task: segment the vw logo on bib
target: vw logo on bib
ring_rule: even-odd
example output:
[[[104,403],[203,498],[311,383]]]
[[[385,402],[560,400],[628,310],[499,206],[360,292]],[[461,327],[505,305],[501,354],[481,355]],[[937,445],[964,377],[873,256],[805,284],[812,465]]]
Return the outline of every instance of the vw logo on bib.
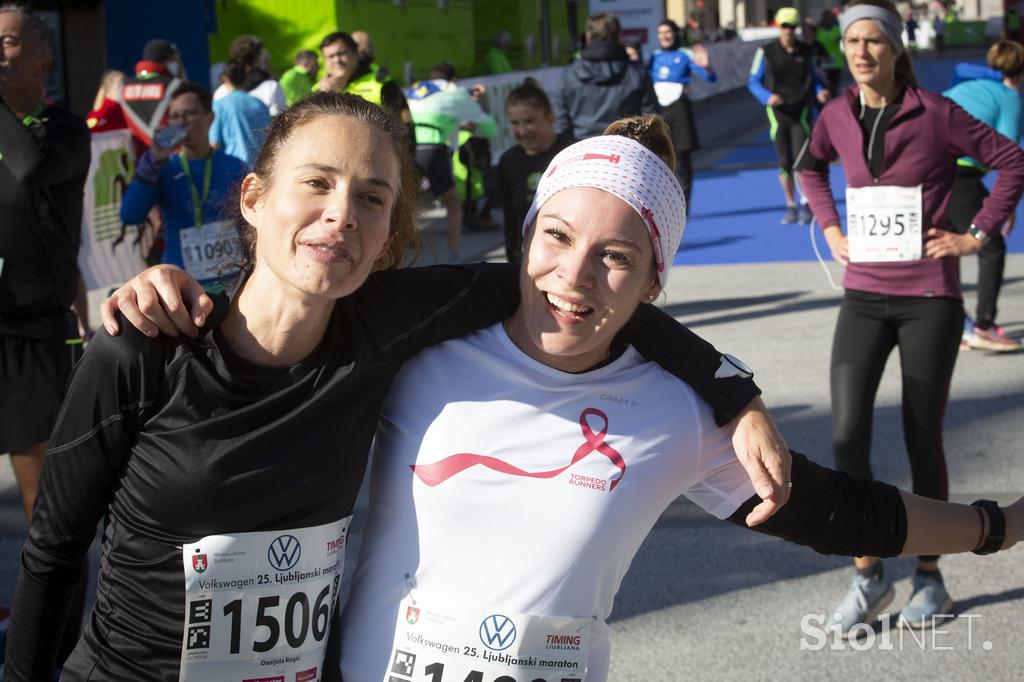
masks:
[[[287,571],[293,568],[298,562],[301,555],[301,546],[297,538],[291,535],[282,535],[273,540],[268,549],[268,560],[272,567],[279,571]]]
[[[481,642],[490,649],[500,651],[507,649],[515,642],[517,631],[514,623],[509,617],[498,614],[493,614],[486,617],[480,625],[479,632]]]

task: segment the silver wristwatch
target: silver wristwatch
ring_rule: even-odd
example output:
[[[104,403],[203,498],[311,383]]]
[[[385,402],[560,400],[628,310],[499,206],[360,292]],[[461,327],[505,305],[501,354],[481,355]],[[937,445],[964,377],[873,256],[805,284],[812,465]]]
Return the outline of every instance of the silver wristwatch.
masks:
[[[967,231],[967,233],[978,241],[984,243],[988,236],[986,233],[972,223]]]

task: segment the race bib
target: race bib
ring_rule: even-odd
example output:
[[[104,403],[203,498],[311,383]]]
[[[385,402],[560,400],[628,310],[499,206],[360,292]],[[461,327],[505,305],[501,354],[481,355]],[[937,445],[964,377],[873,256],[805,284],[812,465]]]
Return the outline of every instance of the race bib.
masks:
[[[849,258],[851,262],[887,262],[910,261],[920,259],[922,254],[922,190],[919,184],[915,187],[877,186],[846,188],[847,227]]]
[[[428,604],[418,593],[415,599],[407,595],[400,604],[388,669],[382,682],[583,682],[586,678],[589,641],[593,618],[557,618],[513,613],[485,606],[460,604],[436,598]]]
[[[218,277],[221,266],[232,259],[240,260],[242,254],[241,243],[238,231],[231,221],[221,221],[184,229],[179,232],[182,256],[185,269],[191,277],[201,281]]]
[[[182,547],[185,579],[185,617],[179,681],[193,682],[309,682],[319,680],[332,617],[338,595],[350,517],[312,528],[209,536]]]

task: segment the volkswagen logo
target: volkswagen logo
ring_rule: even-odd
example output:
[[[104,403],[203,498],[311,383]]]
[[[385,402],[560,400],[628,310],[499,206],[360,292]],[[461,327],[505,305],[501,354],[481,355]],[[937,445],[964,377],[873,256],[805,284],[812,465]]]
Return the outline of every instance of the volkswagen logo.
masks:
[[[282,535],[271,542],[268,551],[268,560],[271,566],[278,571],[286,571],[291,569],[298,563],[301,553],[301,547],[298,539],[291,535]]]
[[[517,634],[516,626],[509,617],[499,614],[493,614],[486,617],[482,622],[479,629],[480,640],[487,648],[497,651],[501,651],[510,647],[515,641]]]

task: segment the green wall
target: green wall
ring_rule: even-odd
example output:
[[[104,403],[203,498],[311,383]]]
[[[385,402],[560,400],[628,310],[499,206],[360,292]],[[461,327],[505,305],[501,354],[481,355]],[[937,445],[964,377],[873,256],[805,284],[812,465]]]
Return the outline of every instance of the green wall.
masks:
[[[321,38],[336,30],[366,30],[372,35],[379,63],[387,66],[395,77],[401,78],[406,62],[413,62],[415,78],[425,77],[433,65],[441,61],[452,61],[461,77],[481,72],[479,65],[492,37],[503,28],[512,34],[510,57],[514,68],[535,68],[541,63],[539,0],[449,0],[445,3],[437,0],[307,0],[219,0],[215,3],[218,32],[209,36],[210,60],[214,63],[226,60],[231,40],[242,33],[259,35],[271,53],[275,74],[279,75],[292,66],[293,55],[302,48],[317,51]],[[552,34],[559,36],[560,48],[554,64],[566,63],[569,58],[567,4],[559,0],[549,0]],[[578,2],[578,25],[581,31],[585,21],[587,1]],[[534,35],[533,58],[527,57],[524,48],[526,37]]]

